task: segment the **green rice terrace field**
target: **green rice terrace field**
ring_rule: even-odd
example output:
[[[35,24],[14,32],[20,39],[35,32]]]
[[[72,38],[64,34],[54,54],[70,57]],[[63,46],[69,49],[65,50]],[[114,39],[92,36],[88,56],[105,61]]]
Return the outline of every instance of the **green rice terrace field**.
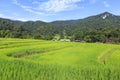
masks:
[[[120,80],[120,45],[114,44],[90,43],[68,42],[51,41],[27,39],[20,39],[0,38],[0,80]]]

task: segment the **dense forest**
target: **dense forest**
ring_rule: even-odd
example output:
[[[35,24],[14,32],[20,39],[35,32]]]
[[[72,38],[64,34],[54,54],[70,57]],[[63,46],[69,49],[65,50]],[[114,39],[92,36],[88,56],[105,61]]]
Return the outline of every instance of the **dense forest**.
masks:
[[[39,39],[50,40],[57,39],[55,40],[66,39],[70,39],[72,41],[89,42],[94,42],[111,43],[120,43],[120,16],[117,16],[112,14],[108,12],[104,12],[104,13],[93,16],[88,17],[83,19],[76,20],[58,21],[51,22],[33,21],[26,21],[28,22],[17,21],[1,18],[0,19],[0,37],[3,38],[26,38]]]

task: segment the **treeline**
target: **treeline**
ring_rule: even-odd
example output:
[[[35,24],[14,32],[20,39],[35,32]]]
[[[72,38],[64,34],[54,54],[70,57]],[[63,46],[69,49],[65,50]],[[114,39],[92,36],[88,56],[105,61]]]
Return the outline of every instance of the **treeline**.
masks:
[[[25,38],[40,39],[46,39],[50,40],[54,38],[54,33],[55,35],[53,27],[51,27],[45,23],[38,22],[34,22],[30,21],[29,22],[17,23],[13,21],[5,20],[0,20],[0,37],[3,38]]]
[[[109,43],[120,43],[120,28],[98,28],[100,29],[89,30],[89,29],[85,31],[77,30],[73,35],[73,36],[72,40],[75,41],[81,41],[90,42],[94,42]]]
[[[3,21],[1,25],[0,26],[0,37],[3,38],[26,38],[39,39],[50,40],[54,39],[56,34],[58,34],[60,36],[59,39],[63,39],[66,38],[72,40],[70,41],[75,41],[84,42],[82,41],[89,42],[94,42],[111,43],[120,43],[120,28],[105,28],[89,29],[91,28],[81,29],[82,28],[73,29],[73,27],[64,27],[66,26],[58,28],[54,26],[51,26],[47,24],[39,26],[35,28],[34,26],[36,25],[36,26],[38,25],[32,22],[29,22],[21,25],[15,24],[17,23]]]
[[[72,41],[89,42],[94,42],[111,43],[120,43],[120,17],[118,16],[113,15],[107,12],[104,13],[99,15],[94,16],[79,20],[75,20],[61,21],[56,21],[48,23],[40,21],[26,21],[28,22],[14,21],[0,18],[0,37],[3,38],[24,38],[39,39],[50,40],[58,38],[57,39],[57,40],[64,39],[70,39]],[[100,16],[108,14],[109,14],[109,17],[105,19],[102,19]],[[60,37],[56,37],[56,35],[58,36]]]

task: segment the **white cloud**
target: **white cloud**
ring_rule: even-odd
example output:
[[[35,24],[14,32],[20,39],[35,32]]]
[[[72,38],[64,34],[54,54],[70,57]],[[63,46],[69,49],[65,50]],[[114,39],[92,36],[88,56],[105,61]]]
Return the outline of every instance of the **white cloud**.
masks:
[[[0,14],[0,17],[4,17],[4,15],[2,14]]]
[[[76,4],[79,2],[83,1],[85,0],[50,0],[42,2],[38,1],[34,1],[30,4],[35,5],[37,6],[35,7],[24,5],[23,4],[18,2],[17,0],[13,0],[13,3],[19,6],[25,10],[35,14],[42,15],[40,14],[45,14],[49,15],[53,14],[57,12],[66,11],[78,8],[82,8],[84,7],[80,7]]]
[[[29,21],[27,19],[23,18],[19,18],[16,20],[22,21]],[[15,20],[17,19],[13,19]]]
[[[110,6],[107,1],[103,1],[104,6],[106,7],[110,7]]]
[[[2,18],[6,18],[9,19],[16,20],[16,17],[4,16],[6,15],[0,14],[1,19]],[[24,21],[29,21],[27,19],[23,18],[17,18],[17,20]],[[14,15],[14,14],[13,13],[13,15]]]
[[[41,5],[41,2],[38,8],[38,9],[47,11],[50,12],[48,11],[53,12],[58,12],[70,10],[77,8],[78,8],[78,5],[76,3],[83,1],[81,0],[50,0],[46,2],[43,2]]]
[[[15,12],[13,12],[12,15],[14,16],[18,16],[20,15]]]
[[[34,11],[32,7],[20,4],[17,0],[13,0],[13,3],[19,6],[25,10],[26,11],[39,15],[44,14],[42,12]]]

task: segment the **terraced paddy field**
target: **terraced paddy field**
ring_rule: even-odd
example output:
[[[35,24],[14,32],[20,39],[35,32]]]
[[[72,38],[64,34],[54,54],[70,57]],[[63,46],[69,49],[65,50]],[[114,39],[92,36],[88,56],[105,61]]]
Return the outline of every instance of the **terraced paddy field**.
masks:
[[[0,80],[120,80],[120,45],[110,44],[90,43],[84,43],[66,42],[62,42],[46,41],[42,40],[22,39],[6,39],[0,38]]]

